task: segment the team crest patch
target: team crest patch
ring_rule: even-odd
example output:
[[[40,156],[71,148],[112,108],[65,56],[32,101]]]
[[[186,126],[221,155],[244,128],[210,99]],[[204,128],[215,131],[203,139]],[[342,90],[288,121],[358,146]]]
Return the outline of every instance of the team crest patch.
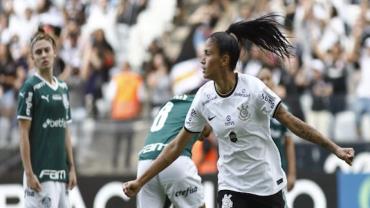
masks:
[[[239,119],[243,121],[247,120],[248,116],[249,116],[248,107],[249,107],[247,103],[243,103],[242,105],[237,108],[240,112],[239,113]]]
[[[222,208],[231,208],[233,207],[233,203],[231,199],[232,195],[230,194],[226,194],[223,196],[222,203]]]
[[[43,197],[41,201],[42,207],[43,208],[50,208],[51,206],[51,198],[47,196],[46,196],[44,197]]]

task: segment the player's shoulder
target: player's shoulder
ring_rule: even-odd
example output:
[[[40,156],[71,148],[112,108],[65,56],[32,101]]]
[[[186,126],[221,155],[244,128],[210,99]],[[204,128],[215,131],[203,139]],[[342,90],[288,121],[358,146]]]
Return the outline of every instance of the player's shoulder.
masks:
[[[214,81],[210,80],[211,81],[207,81],[204,85],[200,87],[197,93],[198,94],[205,94],[211,92],[215,91],[214,90]]]
[[[65,81],[62,80],[57,78],[58,77],[54,77],[58,85],[58,87],[62,87],[60,88],[68,90],[68,86]]]
[[[33,76],[28,77],[23,84],[22,87],[23,90],[28,89],[32,89],[43,81],[39,80],[41,79],[38,79],[35,75],[31,75]]]
[[[248,89],[253,90],[259,90],[265,86],[262,81],[258,78],[254,76],[247,74],[238,73],[239,81],[241,84],[242,85],[247,87]]]
[[[239,81],[244,82],[254,83],[258,83],[262,82],[261,80],[256,77],[249,74],[238,73]]]

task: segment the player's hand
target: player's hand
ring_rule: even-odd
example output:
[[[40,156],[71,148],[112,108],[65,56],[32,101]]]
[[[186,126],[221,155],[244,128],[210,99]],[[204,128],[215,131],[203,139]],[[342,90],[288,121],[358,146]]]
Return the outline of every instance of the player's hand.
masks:
[[[71,191],[77,184],[77,178],[76,173],[74,169],[71,169],[69,172],[69,176],[68,187]]]
[[[134,196],[140,191],[141,187],[140,183],[136,180],[132,180],[134,181],[130,181],[123,184],[123,191],[128,197],[132,197]]]
[[[37,177],[35,176],[37,175],[31,174],[33,175],[27,176],[27,186],[31,189],[37,192],[40,192],[42,190],[41,185]]]
[[[355,152],[353,148],[341,148],[341,147],[337,149],[335,154],[336,154],[337,157],[345,161],[347,164],[352,165],[352,162],[354,158],[354,154]]]
[[[295,184],[296,178],[295,176],[291,175],[288,174],[287,181],[287,188],[288,192],[292,190],[293,189]]]

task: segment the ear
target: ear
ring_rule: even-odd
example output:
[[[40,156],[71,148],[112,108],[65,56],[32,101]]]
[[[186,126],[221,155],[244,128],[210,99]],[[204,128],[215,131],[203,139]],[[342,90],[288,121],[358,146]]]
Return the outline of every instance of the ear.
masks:
[[[222,54],[221,61],[221,65],[224,67],[228,67],[229,65],[230,60],[230,56],[228,54],[224,54],[223,56]]]

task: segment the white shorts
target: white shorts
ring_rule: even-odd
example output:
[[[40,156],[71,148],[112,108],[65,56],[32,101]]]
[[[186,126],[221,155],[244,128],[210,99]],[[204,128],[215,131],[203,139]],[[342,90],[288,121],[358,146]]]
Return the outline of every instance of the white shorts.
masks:
[[[154,208],[162,208],[165,206],[166,194],[175,207],[186,208],[198,208],[205,204],[204,197],[203,187],[201,183],[201,179],[193,162],[188,156],[181,156],[173,162],[170,166],[165,169],[143,186],[137,197],[137,208],[145,208],[149,207]],[[138,162],[138,176],[142,175],[152,164],[153,160],[143,160]]]
[[[24,175],[23,181],[23,185],[25,192],[25,198],[24,203],[25,201],[24,207],[27,208],[68,208],[70,207],[68,195],[68,191],[66,183],[62,182],[48,181],[40,183],[42,188],[41,192],[37,192],[27,187],[26,177]]]

